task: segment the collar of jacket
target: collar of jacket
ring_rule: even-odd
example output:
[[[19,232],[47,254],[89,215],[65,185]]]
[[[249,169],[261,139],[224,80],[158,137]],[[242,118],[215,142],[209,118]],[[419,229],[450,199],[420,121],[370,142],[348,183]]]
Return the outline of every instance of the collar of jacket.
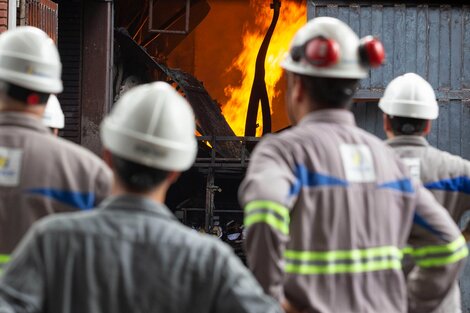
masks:
[[[322,109],[317,111],[312,112],[307,115],[300,121],[299,125],[301,124],[313,122],[319,122],[334,123],[344,125],[349,125],[354,126],[356,125],[355,120],[353,113],[348,110],[344,109]]]
[[[389,145],[393,147],[408,146],[423,146],[421,147],[429,146],[428,142],[424,137],[420,136],[398,136],[391,139],[386,140],[385,142]]]
[[[0,112],[0,126],[15,126],[19,127],[26,128],[42,133],[51,133],[49,129],[43,124],[42,120],[31,115],[26,113],[14,112]]]
[[[145,212],[157,215],[162,218],[172,220],[178,220],[171,211],[164,204],[158,203],[148,198],[141,196],[126,194],[128,195],[111,196],[104,200],[98,207],[98,209],[111,210],[118,210],[122,211],[135,212],[136,214]]]

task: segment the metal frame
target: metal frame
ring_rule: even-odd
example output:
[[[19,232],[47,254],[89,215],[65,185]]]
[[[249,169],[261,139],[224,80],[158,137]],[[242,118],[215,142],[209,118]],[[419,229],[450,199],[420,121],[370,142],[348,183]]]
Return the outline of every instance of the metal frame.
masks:
[[[198,157],[193,167],[198,168],[208,168],[212,169],[217,168],[230,168],[235,169],[246,168],[248,165],[249,157],[247,154],[247,144],[251,143],[255,144],[262,139],[259,137],[252,137],[222,136],[198,136],[197,139],[200,143],[204,144],[208,143],[212,147],[210,157]],[[240,143],[240,157],[236,158],[226,158],[217,156],[217,143],[224,141],[235,141]]]
[[[16,28],[17,20],[17,4],[18,6],[17,0],[8,0],[8,19],[7,23],[8,29],[12,29]]]
[[[149,3],[149,14],[148,18],[149,22],[148,24],[149,26],[148,31],[150,32],[166,34],[175,34],[186,35],[189,33],[190,11],[190,7],[191,5],[190,0],[186,0],[185,17],[185,29],[183,30],[178,30],[154,29],[152,28],[153,22],[153,11],[154,3],[153,5],[154,0],[150,0]]]

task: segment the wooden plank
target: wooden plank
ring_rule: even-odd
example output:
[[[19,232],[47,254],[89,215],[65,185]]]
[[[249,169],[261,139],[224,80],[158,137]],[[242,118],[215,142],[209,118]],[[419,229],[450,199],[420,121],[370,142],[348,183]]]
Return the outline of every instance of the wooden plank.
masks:
[[[406,55],[405,64],[405,72],[412,72],[416,73],[417,53],[417,7],[407,7],[406,11],[405,24],[406,31],[405,32],[405,57]]]
[[[362,103],[355,103],[353,106],[352,112],[354,113],[356,121],[357,124],[360,128],[365,129],[366,121],[366,105],[368,104]]]
[[[435,147],[438,147],[438,133],[440,125],[440,116],[438,119],[433,122],[433,127],[432,125],[431,131],[427,138],[430,144]]]
[[[380,5],[372,5],[371,10],[371,24],[372,22],[371,31],[371,35],[375,36],[382,40],[383,40],[382,16],[383,7]],[[383,87],[383,67],[379,67],[379,68],[371,70],[371,79],[370,77],[371,84],[371,88],[378,88]],[[390,51],[385,53],[387,58],[391,57]]]
[[[376,105],[376,122],[374,134],[380,138],[384,140],[386,139],[386,135],[384,131],[383,124],[383,113],[378,106],[378,102]]]
[[[461,124],[461,156],[469,160],[470,160],[470,139],[469,141],[470,135],[470,100],[465,100],[467,101],[462,101],[462,105]]]
[[[406,24],[405,20],[406,14],[406,9],[405,5],[396,5],[394,8],[394,48],[393,71],[393,77],[396,77],[405,73],[405,64],[407,56],[405,48],[406,44],[406,35],[405,37],[406,29]]]
[[[450,28],[451,10],[450,6],[445,5],[440,7],[439,32],[439,61],[438,86],[434,85],[432,86],[436,89],[436,87],[443,88],[450,88],[450,48],[451,50],[450,41]],[[460,45],[459,47],[452,47],[456,50],[460,49]]]
[[[437,147],[442,150],[450,151],[450,130],[449,132],[450,124],[450,115],[449,117],[450,109],[449,110],[450,105],[449,102],[441,102],[439,105],[439,116],[438,121],[439,125],[437,135]]]
[[[348,24],[349,24],[349,6],[339,6],[338,10],[338,14],[337,18],[342,21]]]
[[[360,33],[360,6],[356,5],[350,5],[349,10],[349,25],[357,35],[358,34]]]
[[[362,6],[364,7],[361,7],[359,12],[360,16],[360,30],[358,34],[359,37],[362,38],[371,34],[371,27],[372,29],[371,20],[371,7],[367,6]],[[361,79],[360,84],[361,88],[370,88],[371,81],[370,80],[370,70],[369,72],[369,76],[365,79]]]
[[[463,34],[464,38],[463,39],[463,60],[465,60],[463,63],[462,88],[470,88],[470,62],[467,60],[470,60],[470,6],[463,6],[462,13],[463,11]]]
[[[463,36],[462,31],[463,25],[462,12],[461,8],[453,7],[451,15],[451,23],[450,28],[451,34],[450,43],[449,47],[453,47],[450,50],[450,81],[450,85],[451,89],[461,89],[462,65],[462,38]]]
[[[440,11],[438,7],[429,7],[428,11],[429,23],[429,44],[427,53],[429,54],[429,67],[428,74],[426,78],[431,85],[436,88],[438,85],[439,81],[438,77],[439,73],[439,49],[440,51],[439,36],[440,25],[439,21]]]
[[[384,45],[385,49],[389,56],[386,62],[383,67],[383,80],[384,88],[393,78],[393,71],[394,53],[395,55],[394,46],[395,46],[394,41],[394,7],[383,7],[383,39],[382,41]]]
[[[338,6],[333,4],[332,5],[328,5],[326,9],[326,16],[335,17],[339,16],[338,15]]]
[[[461,101],[454,100],[449,103],[449,127],[450,145],[449,152],[453,154],[460,155],[461,153],[461,126],[462,106]]]
[[[367,103],[369,104],[364,104],[366,112],[365,117],[365,127],[364,129],[369,132],[374,134],[375,132],[377,119],[377,115],[376,113],[378,108],[376,104],[374,103]]]
[[[429,63],[428,46],[429,33],[428,26],[428,17],[427,19],[428,11],[428,7],[424,5],[419,5],[421,6],[417,6],[417,22],[416,26],[417,30],[417,36],[416,41],[417,47],[416,73],[425,78],[427,78],[428,74],[428,61]]]
[[[327,16],[327,7],[325,6],[318,6],[315,8],[316,16],[320,17],[318,16]]]

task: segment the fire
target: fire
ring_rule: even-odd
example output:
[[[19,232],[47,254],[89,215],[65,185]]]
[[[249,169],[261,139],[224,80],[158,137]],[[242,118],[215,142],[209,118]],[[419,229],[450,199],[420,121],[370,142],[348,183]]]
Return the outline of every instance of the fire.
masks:
[[[244,132],[249,99],[255,72],[255,65],[258,52],[267,30],[272,20],[273,12],[270,8],[270,4],[273,0],[251,0],[251,6],[256,12],[257,17],[254,25],[245,25],[243,37],[243,50],[233,61],[233,63],[228,70],[239,70],[242,74],[242,79],[240,85],[236,86],[230,85],[224,89],[225,94],[230,98],[222,107],[222,111],[227,121],[237,136],[243,136]],[[307,9],[304,1],[294,1],[282,1],[279,18],[268,49],[265,65],[266,74],[265,79],[269,100],[271,106],[274,98],[279,95],[276,85],[281,78],[282,74],[280,63],[288,51],[290,43],[296,31],[305,24],[307,15]],[[257,130],[257,136],[260,136],[262,132],[262,123],[261,114],[259,111],[257,122],[259,126]]]

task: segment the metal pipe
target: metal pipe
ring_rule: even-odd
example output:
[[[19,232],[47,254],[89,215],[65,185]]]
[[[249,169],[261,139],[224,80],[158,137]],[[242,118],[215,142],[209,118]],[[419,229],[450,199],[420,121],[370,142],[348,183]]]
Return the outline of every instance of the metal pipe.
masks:
[[[16,28],[17,10],[19,3],[17,0],[8,0],[8,29],[12,29]]]

